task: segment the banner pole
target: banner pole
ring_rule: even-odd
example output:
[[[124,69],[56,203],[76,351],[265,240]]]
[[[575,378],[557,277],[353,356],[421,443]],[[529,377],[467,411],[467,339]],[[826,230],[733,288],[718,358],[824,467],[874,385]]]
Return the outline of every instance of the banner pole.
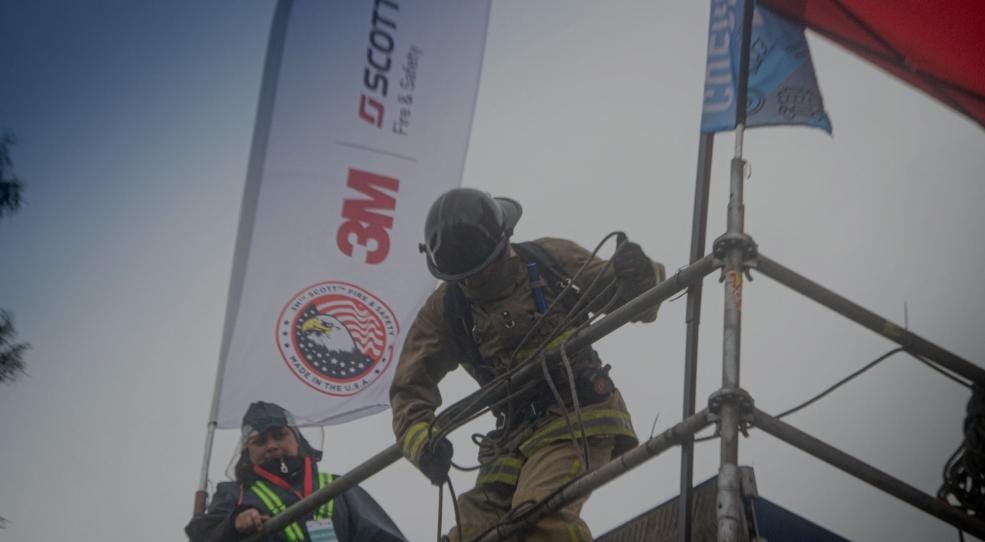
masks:
[[[707,220],[710,180],[714,143],[714,132],[700,134],[695,189],[690,256],[690,263],[696,262],[704,255],[707,232]],[[682,419],[686,419],[694,414],[696,406],[698,350],[703,281],[696,281],[687,289],[685,362],[684,377],[683,412]],[[677,526],[679,542],[690,542],[692,530],[693,492],[693,448],[694,444],[693,435],[686,435],[681,445],[680,492]]]
[[[285,42],[288,19],[294,0],[279,0],[274,12],[263,73],[246,179],[243,195],[225,314],[222,340],[207,428],[206,442],[199,486],[195,499],[194,514],[204,513],[207,495],[208,474],[215,431],[218,426],[217,418],[222,384],[231,336],[239,306],[239,301],[243,286],[243,272],[248,258],[254,220],[270,129],[279,70]]]

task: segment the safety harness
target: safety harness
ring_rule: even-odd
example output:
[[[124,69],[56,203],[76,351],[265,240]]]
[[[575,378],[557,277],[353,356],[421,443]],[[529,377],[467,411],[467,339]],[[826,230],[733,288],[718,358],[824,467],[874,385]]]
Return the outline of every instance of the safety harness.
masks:
[[[477,484],[502,484],[513,486],[517,484],[521,469],[527,458],[544,447],[561,440],[606,435],[636,438],[628,414],[617,409],[597,408],[585,413],[583,426],[571,427],[560,418],[535,432],[521,443],[518,450],[510,453],[500,453],[481,463]],[[462,366],[482,386],[496,378],[491,366],[482,356],[472,334],[473,325],[472,308],[462,289],[455,282],[448,282],[445,300],[445,311],[459,351]],[[541,286],[551,302],[563,294],[556,307],[566,314],[575,307],[579,299],[579,292],[548,251],[535,242],[524,242],[511,245],[525,263],[535,263],[541,272],[542,282],[531,286]],[[613,389],[607,375],[608,367],[602,368],[595,351],[588,348],[591,357],[588,375],[576,374],[576,388],[582,406],[589,406],[603,401],[611,395]],[[519,411],[517,423],[539,417],[556,401],[545,384],[515,401],[525,406]],[[427,441],[428,423],[419,421],[406,432],[401,444],[405,455],[414,462]],[[588,319],[584,314],[569,325],[572,326],[548,343],[547,349],[558,347],[579,325]],[[527,349],[518,353],[518,359],[523,359],[533,351]],[[511,422],[509,427],[500,428],[508,431],[516,426]],[[567,395],[567,386],[561,384],[560,388]],[[493,411],[501,421],[501,412]],[[484,455],[480,447],[480,456]]]
[[[494,379],[494,374],[488,363],[482,358],[472,332],[474,325],[471,305],[460,286],[454,282],[448,282],[445,300],[445,314],[448,319],[465,369],[482,387]],[[524,242],[511,245],[525,263],[535,263],[541,272],[541,283],[532,286],[542,286],[551,300],[556,299],[558,295],[572,281],[559,267],[553,257],[541,246],[534,242]],[[566,313],[574,307],[578,300],[578,288],[573,285],[559,303],[559,308]],[[580,324],[583,320],[573,323],[573,327]]]

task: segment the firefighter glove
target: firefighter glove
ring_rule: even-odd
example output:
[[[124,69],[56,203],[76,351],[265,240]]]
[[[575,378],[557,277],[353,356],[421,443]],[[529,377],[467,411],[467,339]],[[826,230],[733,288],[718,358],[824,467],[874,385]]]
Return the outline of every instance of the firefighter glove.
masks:
[[[435,485],[440,485],[447,481],[453,454],[453,447],[450,441],[446,437],[435,442],[427,444],[421,452],[417,466],[428,479]]]
[[[618,248],[612,259],[613,267],[616,277],[620,282],[629,283],[643,282],[654,273],[651,262],[645,254],[639,244],[629,241],[625,241]]]

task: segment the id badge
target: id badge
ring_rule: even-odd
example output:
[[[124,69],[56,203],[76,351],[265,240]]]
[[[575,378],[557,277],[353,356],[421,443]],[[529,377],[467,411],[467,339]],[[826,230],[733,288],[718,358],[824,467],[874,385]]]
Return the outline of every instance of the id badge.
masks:
[[[329,519],[311,520],[306,522],[306,527],[310,537],[311,542],[337,542],[337,538],[332,521],[330,518]]]

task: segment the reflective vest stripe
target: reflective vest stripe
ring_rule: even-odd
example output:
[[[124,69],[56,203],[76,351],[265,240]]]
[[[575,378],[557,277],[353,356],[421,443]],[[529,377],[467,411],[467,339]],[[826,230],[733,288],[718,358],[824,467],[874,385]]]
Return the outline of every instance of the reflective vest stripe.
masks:
[[[286,507],[280,497],[262,480],[257,480],[252,484],[251,489],[260,499],[264,504],[271,515],[275,515],[283,511]],[[286,527],[283,531],[289,542],[303,542],[305,539],[305,535],[296,521]]]
[[[331,519],[334,512],[334,499],[320,506],[316,512],[315,517],[317,519]],[[332,482],[334,478],[332,474],[319,473],[319,490]]]

